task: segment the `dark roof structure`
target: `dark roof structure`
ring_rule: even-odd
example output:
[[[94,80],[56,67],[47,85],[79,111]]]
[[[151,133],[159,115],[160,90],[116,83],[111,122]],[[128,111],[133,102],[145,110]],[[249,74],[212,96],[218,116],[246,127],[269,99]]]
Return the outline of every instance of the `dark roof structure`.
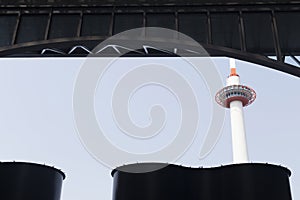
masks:
[[[291,74],[300,77],[300,68],[285,63],[285,57],[290,56],[300,65],[296,57],[300,55],[300,27],[296,24],[300,19],[300,1],[274,0],[263,1],[227,0],[223,1],[213,0],[130,0],[126,1],[116,0],[0,0],[0,56],[4,57],[11,56],[19,56],[23,57],[36,56],[40,57],[47,56],[87,56],[96,45],[111,36],[126,30],[141,27],[163,27],[181,32],[191,37],[202,45],[211,56],[227,56],[255,63]],[[171,56],[162,51],[156,50],[155,55],[145,51],[142,56]],[[198,52],[187,51],[185,56],[199,56]],[[276,56],[276,60],[269,59],[268,56]],[[117,56],[119,52],[114,52]]]
[[[247,0],[222,0],[224,1],[216,0],[125,0],[127,1],[121,0],[1,0],[1,5],[4,6],[13,5],[38,6],[42,5],[47,6],[71,6],[75,5],[79,6],[90,5],[125,6],[169,6],[176,5],[174,6],[189,5],[242,5],[276,4],[285,4],[293,2],[293,3],[298,1],[282,0],[255,0],[251,1]]]

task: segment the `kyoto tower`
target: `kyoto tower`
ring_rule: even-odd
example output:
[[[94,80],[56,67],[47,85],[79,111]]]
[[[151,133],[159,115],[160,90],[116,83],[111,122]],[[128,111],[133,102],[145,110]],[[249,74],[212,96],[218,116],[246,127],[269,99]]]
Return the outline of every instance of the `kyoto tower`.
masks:
[[[289,178],[291,175],[291,171],[284,167],[276,165],[264,163],[248,163],[247,145],[244,124],[243,111],[243,107],[252,103],[256,99],[256,94],[254,90],[246,86],[240,84],[240,78],[236,71],[234,59],[230,63],[230,74],[227,80],[227,85],[216,94],[216,101],[222,106],[230,109],[232,134],[233,160],[234,164],[224,166],[205,168],[201,167],[197,168],[181,166],[168,163],[137,163],[124,165],[113,170],[112,175],[114,179],[113,190],[113,200],[129,200],[136,199],[159,200],[164,200],[168,199],[177,200],[187,199],[192,200],[267,200],[292,200]]]
[[[248,157],[246,136],[245,129],[244,120],[243,107],[251,104],[256,98],[256,94],[254,90],[249,87],[240,84],[240,78],[236,71],[235,60],[230,57],[230,74],[227,79],[226,83],[226,87],[225,87],[218,91],[215,97],[217,103],[222,106],[230,109],[232,139],[233,163],[248,163]]]

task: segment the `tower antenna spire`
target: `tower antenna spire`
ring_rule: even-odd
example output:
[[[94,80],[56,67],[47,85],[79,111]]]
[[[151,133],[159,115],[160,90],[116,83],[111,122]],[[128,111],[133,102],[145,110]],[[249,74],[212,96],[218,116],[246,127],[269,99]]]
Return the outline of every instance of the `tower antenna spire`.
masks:
[[[226,108],[230,109],[231,124],[232,140],[233,162],[236,163],[248,163],[248,156],[246,136],[244,121],[243,107],[251,104],[256,98],[256,94],[254,90],[249,87],[240,84],[240,78],[236,70],[236,66],[235,59],[230,58],[229,62],[230,68],[230,74],[226,81],[226,87],[222,88],[216,95],[215,99],[216,99],[217,103]]]
[[[231,58],[229,60],[230,72],[230,76],[237,76],[236,69],[236,64],[235,59]]]

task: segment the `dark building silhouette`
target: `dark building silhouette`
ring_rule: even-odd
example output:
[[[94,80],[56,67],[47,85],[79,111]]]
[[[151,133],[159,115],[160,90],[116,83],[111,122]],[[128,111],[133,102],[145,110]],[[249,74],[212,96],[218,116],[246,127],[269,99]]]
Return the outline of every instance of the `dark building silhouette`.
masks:
[[[289,177],[291,173],[288,169],[283,167],[269,164],[248,163],[242,164],[235,164],[212,168],[193,168],[171,165],[149,163],[147,164],[140,164],[126,165],[113,170],[112,174],[114,181],[113,200],[292,200],[291,195],[289,181]],[[151,168],[158,170],[151,171]]]
[[[0,165],[0,199],[3,200],[60,200],[62,182],[65,177],[65,174],[59,170],[49,166],[31,163],[17,162],[2,162]]]

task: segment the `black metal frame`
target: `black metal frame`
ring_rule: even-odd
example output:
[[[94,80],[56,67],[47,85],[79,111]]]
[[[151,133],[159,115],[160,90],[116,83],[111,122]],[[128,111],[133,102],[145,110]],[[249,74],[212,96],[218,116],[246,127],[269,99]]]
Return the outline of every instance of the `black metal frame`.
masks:
[[[284,51],[280,44],[280,39],[276,18],[277,13],[285,13],[300,12],[300,2],[281,1],[277,0],[277,3],[271,2],[254,1],[250,2],[242,1],[233,1],[227,0],[222,2],[201,0],[197,1],[191,0],[187,1],[175,0],[151,1],[145,1],[133,0],[124,2],[119,0],[113,1],[104,0],[100,3],[94,0],[86,0],[84,4],[80,1],[72,1],[71,5],[65,0],[43,1],[27,0],[25,5],[23,0],[17,1],[12,4],[11,1],[1,0],[2,5],[0,8],[0,15],[7,15],[16,14],[17,18],[10,45],[0,47],[0,57],[23,57],[36,56],[40,57],[51,56],[85,56],[99,43],[114,34],[115,18],[115,14],[126,13],[141,13],[143,16],[143,26],[147,26],[147,14],[158,13],[171,13],[175,18],[175,29],[179,32],[178,17],[181,13],[204,13],[207,17],[207,41],[201,45],[206,49],[211,56],[228,56],[258,64],[300,77],[300,68],[289,64],[285,63],[285,56],[291,56],[300,67],[299,61],[296,57],[300,55],[300,43],[299,50]],[[252,13],[266,12],[270,14],[274,49],[274,53],[266,52],[254,52],[248,51],[246,41],[246,33],[244,21],[244,13]],[[238,16],[238,23],[240,47],[235,49],[213,44],[212,20],[211,15],[215,13],[236,13]],[[17,43],[17,37],[19,29],[21,16],[29,14],[34,15],[45,14],[48,16],[46,28],[43,40],[24,43]],[[53,14],[79,14],[79,20],[75,36],[70,38],[64,38],[50,39],[49,36]],[[83,21],[83,16],[91,13],[106,13],[111,16],[108,34],[103,36],[90,36],[82,37],[81,32]],[[145,52],[140,55],[132,54],[126,54],[126,56],[173,56],[163,53],[150,54]],[[82,46],[81,51],[74,53],[69,51],[76,46]],[[276,61],[267,57],[272,55],[276,56]],[[187,52],[185,56],[198,56]]]

